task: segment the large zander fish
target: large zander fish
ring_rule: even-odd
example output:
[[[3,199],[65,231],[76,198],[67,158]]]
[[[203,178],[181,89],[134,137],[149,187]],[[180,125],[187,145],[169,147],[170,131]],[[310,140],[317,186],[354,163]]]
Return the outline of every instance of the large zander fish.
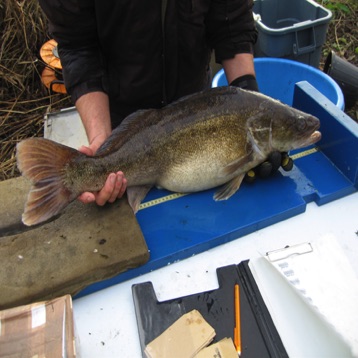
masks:
[[[102,188],[109,173],[121,170],[127,179],[127,193],[129,202],[135,213],[150,188],[156,186],[176,192],[195,192],[226,184],[213,195],[215,200],[226,200],[238,190],[246,172],[264,161],[272,151],[284,152],[316,143],[320,138],[319,119],[283,104],[267,96],[233,87],[220,87],[191,95],[163,108],[138,111],[126,118],[92,158],[76,150],[43,138],[30,138],[19,143],[17,147],[17,160],[19,171],[33,182],[22,219],[26,225],[33,225],[49,219],[63,210],[68,204],[85,191],[97,191]]]

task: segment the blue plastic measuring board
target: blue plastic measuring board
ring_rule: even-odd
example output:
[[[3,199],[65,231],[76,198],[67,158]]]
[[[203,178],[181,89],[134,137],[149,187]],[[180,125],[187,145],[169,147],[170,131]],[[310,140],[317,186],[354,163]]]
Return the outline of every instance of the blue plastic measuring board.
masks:
[[[309,148],[290,153],[294,159],[294,169],[288,173],[280,172],[268,179],[256,180],[253,184],[243,183],[239,191],[228,200],[219,202],[213,200],[214,189],[182,196],[162,190],[153,189],[146,198],[141,209],[137,214],[137,219],[140,225],[150,252],[150,260],[143,266],[129,270],[110,279],[93,284],[79,293],[77,297],[88,294],[186,258],[304,212],[308,202],[315,201],[319,206],[357,191],[358,185],[358,124],[331,103],[327,98],[305,81],[296,85],[293,106],[317,116],[321,121],[322,140],[318,143],[319,147]]]

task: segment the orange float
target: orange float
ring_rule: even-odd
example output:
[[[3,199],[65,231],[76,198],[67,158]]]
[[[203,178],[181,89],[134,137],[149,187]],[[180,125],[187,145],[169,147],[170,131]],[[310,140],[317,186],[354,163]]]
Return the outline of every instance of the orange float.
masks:
[[[52,91],[55,92],[65,94],[67,93],[61,74],[62,65],[58,53],[57,46],[57,42],[53,39],[52,39],[43,44],[40,50],[40,55],[42,59],[46,65],[42,73],[41,78],[43,84]]]
[[[42,82],[46,87],[55,92],[65,94],[67,93],[63,80],[57,78],[55,70],[53,68],[45,67],[43,71],[41,76]]]
[[[51,67],[58,69],[62,69],[62,67],[58,53],[57,46],[57,42],[53,39],[52,39],[43,44],[43,45],[40,50],[40,55],[42,59],[45,63]]]

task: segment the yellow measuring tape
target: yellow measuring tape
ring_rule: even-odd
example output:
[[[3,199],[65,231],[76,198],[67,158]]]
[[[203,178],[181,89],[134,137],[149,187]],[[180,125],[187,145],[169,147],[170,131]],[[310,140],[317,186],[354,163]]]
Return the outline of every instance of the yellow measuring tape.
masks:
[[[188,193],[174,193],[169,195],[161,197],[157,199],[154,199],[150,201],[140,204],[139,209],[140,210],[148,208],[169,201],[188,195],[190,194]],[[318,152],[318,148],[314,146],[314,148],[301,152],[295,154],[291,156],[290,156],[293,160],[307,156],[314,153]]]
[[[290,156],[293,160],[307,156],[314,153],[318,152],[320,150],[316,147],[309,149],[305,151],[297,153],[291,156]]]
[[[184,196],[190,194],[188,193],[174,193],[157,199],[154,199],[150,201],[140,204],[139,209],[140,210],[148,208],[171,200],[177,199]]]

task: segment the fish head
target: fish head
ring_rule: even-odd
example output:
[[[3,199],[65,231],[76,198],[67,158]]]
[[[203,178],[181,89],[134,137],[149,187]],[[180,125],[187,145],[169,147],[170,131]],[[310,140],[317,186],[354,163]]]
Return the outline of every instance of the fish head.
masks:
[[[317,130],[320,126],[320,122],[318,118],[314,116],[291,107],[280,102],[271,100],[263,103],[259,107],[259,113],[252,117],[249,123],[249,129],[251,136],[254,140],[257,148],[263,153],[269,153],[273,151],[287,152],[291,150],[308,146],[313,144],[320,140],[322,134]]]
[[[287,106],[285,106],[285,110],[273,117],[271,124],[271,142],[270,144],[273,149],[282,152],[286,152],[295,149],[306,147],[315,143],[321,139],[321,134],[318,130],[320,126],[320,122],[318,118],[314,116]]]

